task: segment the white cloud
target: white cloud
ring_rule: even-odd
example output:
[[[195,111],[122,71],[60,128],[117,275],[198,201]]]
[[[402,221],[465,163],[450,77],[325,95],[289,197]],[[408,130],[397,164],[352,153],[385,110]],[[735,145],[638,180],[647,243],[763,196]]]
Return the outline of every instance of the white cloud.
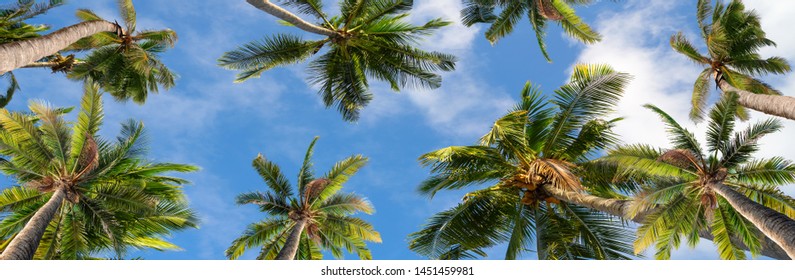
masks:
[[[691,85],[700,70],[680,55],[671,51],[667,43],[669,36],[679,30],[677,20],[671,16],[675,7],[668,1],[651,1],[641,6],[632,1],[624,12],[603,14],[595,25],[597,30],[605,37],[602,42],[585,47],[578,58],[577,62],[594,63],[608,63],[618,71],[630,73],[633,77],[620,103],[616,114],[626,118],[616,129],[627,143],[647,143],[659,146],[667,146],[666,134],[662,125],[648,125],[660,123],[659,118],[649,110],[641,107],[645,104],[652,103],[684,122],[687,118]]]
[[[460,11],[463,7],[460,0],[437,0],[435,1],[424,1],[416,3],[411,13],[411,19],[414,23],[423,24],[429,20],[440,18],[453,23],[449,26],[442,28],[440,32],[436,33],[425,42],[427,47],[432,47],[438,50],[448,52],[465,52],[470,49],[473,41],[479,33],[479,27],[469,28],[460,23]]]
[[[469,139],[484,133],[493,121],[508,109],[514,103],[509,94],[495,90],[477,75],[478,61],[472,50],[475,40],[480,39],[480,30],[477,26],[468,28],[460,23],[460,12],[462,5],[459,0],[442,0],[438,1],[424,1],[415,3],[411,19],[416,24],[422,24],[430,19],[441,18],[452,22],[451,25],[439,30],[421,44],[424,49],[453,54],[459,59],[454,72],[442,74],[443,80],[441,88],[433,90],[404,90],[400,95],[392,95],[389,89],[376,89],[376,98],[362,114],[362,120],[365,124],[377,122],[381,118],[411,113],[417,110],[424,116],[428,125],[440,133]],[[408,100],[414,107],[409,109],[403,107]]]

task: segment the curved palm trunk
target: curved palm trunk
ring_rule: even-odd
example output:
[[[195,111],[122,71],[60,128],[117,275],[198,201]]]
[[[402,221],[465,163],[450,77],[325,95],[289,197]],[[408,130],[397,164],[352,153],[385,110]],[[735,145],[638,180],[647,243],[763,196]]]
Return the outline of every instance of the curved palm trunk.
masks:
[[[296,254],[299,247],[300,236],[308,221],[305,219],[297,221],[295,225],[291,230],[290,234],[285,242],[284,246],[277,255],[276,260],[293,260]]]
[[[66,191],[62,188],[58,188],[44,206],[38,210],[14,239],[10,243],[0,256],[0,260],[31,260],[48,225],[63,202]]]
[[[734,87],[724,80],[721,80],[718,85],[723,92],[735,92],[738,96],[738,104],[744,107],[770,115],[778,116],[792,120],[795,120],[795,98],[788,96],[769,95],[763,94],[757,94]]]
[[[645,213],[639,213],[634,217],[630,217],[629,210],[630,200],[609,199],[578,192],[568,191],[553,187],[549,185],[544,185],[543,187],[544,191],[558,199],[570,203],[607,213],[612,215],[630,219],[640,224],[644,219],[646,215]]]
[[[731,204],[733,208],[745,218],[755,225],[763,234],[771,239],[783,249],[788,254],[790,258],[795,259],[795,220],[794,220],[783,214],[759,204],[730,188],[720,183],[714,183],[709,185],[715,192],[719,194]]]
[[[546,192],[559,200],[596,210],[616,216],[629,219],[637,223],[642,223],[646,215],[655,209],[650,209],[645,212],[639,213],[633,217],[630,216],[629,207],[631,201],[627,200],[613,199],[604,198],[578,192],[561,190],[547,185],[542,186]],[[775,259],[792,259],[775,241],[766,236],[762,243],[762,249],[761,254]],[[731,236],[731,242],[741,249],[749,250],[739,238]],[[714,237],[709,230],[703,230],[699,232],[699,237],[712,241]]]
[[[304,20],[292,13],[272,3],[268,0],[247,0],[248,3],[257,8],[280,19],[288,22],[302,30],[309,32],[330,37],[335,37],[339,35],[335,32],[308,22]]]
[[[43,36],[21,41],[12,42],[0,45],[0,74],[28,65],[42,58],[56,53],[82,38],[87,37],[102,32],[113,32],[117,30],[117,26],[113,23],[101,20],[95,20],[81,23],[66,27],[52,33]]]

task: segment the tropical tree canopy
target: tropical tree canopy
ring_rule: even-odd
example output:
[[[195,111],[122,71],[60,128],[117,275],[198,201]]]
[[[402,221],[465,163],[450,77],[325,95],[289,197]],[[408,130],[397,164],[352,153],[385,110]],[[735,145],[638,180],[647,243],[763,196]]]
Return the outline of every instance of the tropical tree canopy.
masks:
[[[462,23],[468,27],[478,23],[491,23],[484,36],[493,44],[513,31],[514,27],[524,15],[528,17],[536,36],[539,47],[546,60],[551,62],[545,42],[547,20],[557,21],[568,36],[584,43],[594,43],[600,41],[602,37],[576,15],[570,5],[585,5],[590,4],[592,0],[463,0],[464,6],[461,12]]]
[[[144,103],[150,92],[158,92],[161,87],[167,89],[173,86],[176,75],[158,59],[159,54],[174,46],[177,39],[176,33],[170,29],[136,31],[136,13],[131,0],[117,0],[124,27],[120,25],[101,18],[90,10],[82,9],[77,11],[77,16],[83,23],[67,27],[45,36],[32,36],[39,33],[27,33],[26,40],[38,40],[35,45],[62,45],[63,47],[46,54],[35,62],[19,67],[32,68],[49,68],[54,72],[65,72],[68,78],[83,81],[89,80],[100,85],[102,90],[107,92],[120,101],[132,100],[140,104]],[[62,1],[52,1],[49,6],[41,4],[33,5],[33,1],[25,1],[25,8],[20,10],[28,12],[14,18],[20,24],[21,20],[40,14]],[[1,51],[36,52],[35,48],[8,45]],[[98,32],[82,35],[90,27]],[[22,53],[13,53],[10,57],[22,57]],[[85,56],[76,56],[87,51]],[[12,80],[12,85],[17,87],[16,82]]]
[[[315,178],[312,159],[314,146],[319,137],[315,137],[309,146],[298,174],[297,187],[293,188],[278,166],[260,154],[254,160],[252,165],[268,186],[268,190],[264,192],[251,192],[240,194],[236,200],[239,205],[249,204],[258,205],[260,210],[269,216],[263,220],[249,225],[240,237],[233,241],[231,246],[226,250],[226,256],[230,259],[237,259],[247,250],[254,247],[262,247],[257,259],[264,260],[281,259],[314,260],[323,259],[322,250],[327,250],[336,258],[342,258],[345,252],[354,253],[361,259],[373,259],[366,242],[381,242],[380,234],[374,230],[372,225],[360,218],[351,216],[357,213],[373,214],[374,208],[367,199],[357,194],[340,192],[345,182],[367,163],[367,159],[359,155],[354,155],[337,162],[329,171],[319,178]]]
[[[551,100],[544,97],[538,89],[527,83],[521,94],[521,101],[504,116],[495,122],[490,132],[482,137],[479,145],[446,147],[420,156],[421,164],[431,167],[432,176],[420,185],[419,192],[432,196],[438,191],[485,185],[489,187],[467,193],[462,202],[450,209],[434,215],[421,230],[410,235],[410,249],[429,258],[470,257],[482,254],[484,248],[507,242],[506,259],[515,259],[527,251],[534,249],[540,259],[629,259],[632,255],[632,235],[617,218],[563,201],[550,190],[566,192],[588,192],[592,187],[579,177],[585,164],[600,151],[614,144],[617,140],[611,129],[619,119],[601,119],[613,110],[630,78],[627,74],[619,73],[604,65],[577,65],[574,70],[570,81],[555,91]]]
[[[725,185],[755,202],[793,218],[795,214],[795,200],[780,191],[777,186],[795,183],[795,163],[780,157],[758,159],[751,157],[759,148],[758,140],[783,128],[779,122],[771,119],[754,124],[743,130],[735,132],[736,95],[726,95],[708,114],[706,149],[703,149],[693,133],[684,128],[669,115],[653,105],[645,106],[660,116],[667,128],[672,147],[668,149],[662,149],[643,144],[625,145],[609,152],[604,161],[620,166],[624,172],[656,177],[656,183],[648,184],[637,194],[631,211],[635,213],[645,212],[644,224],[638,229],[635,245],[636,252],[640,252],[653,245],[656,251],[655,257],[659,259],[670,259],[671,250],[679,247],[684,238],[690,247],[699,243],[699,232],[706,231],[712,234],[721,259],[743,259],[747,257],[741,245],[745,245],[754,256],[759,255],[762,245],[759,240],[765,236],[722,196],[717,194],[711,185],[717,183]],[[742,244],[734,244],[731,239],[739,240]]]
[[[33,259],[78,259],[91,258],[111,252],[117,257],[123,257],[129,248],[179,249],[165,239],[174,231],[197,227],[197,217],[189,207],[181,186],[189,182],[168,173],[196,171],[197,167],[181,164],[152,162],[145,159],[146,151],[143,124],[131,120],[123,124],[120,134],[114,142],[99,137],[99,130],[104,116],[101,96],[96,86],[87,85],[76,122],[70,123],[62,117],[72,109],[56,109],[42,102],[30,102],[31,113],[8,112],[4,109],[0,110],[0,171],[16,180],[18,185],[4,190],[0,193],[0,250],[5,258],[18,248],[33,248]],[[37,218],[45,208],[52,209],[50,220],[39,223]],[[29,238],[28,233],[37,225],[40,236]],[[34,242],[16,246],[14,242]]]
[[[299,0],[281,1],[285,6],[293,7],[301,14],[310,16],[319,21],[317,25],[309,23],[268,1],[248,0],[251,4],[304,30],[324,36],[320,39],[307,39],[293,34],[277,34],[269,36],[260,41],[248,43],[233,51],[225,53],[218,61],[222,67],[240,71],[235,82],[241,82],[254,77],[259,77],[263,72],[276,67],[302,62],[314,56],[308,66],[309,82],[319,89],[319,93],[326,107],[334,106],[346,121],[357,121],[359,113],[373,98],[369,81],[373,79],[387,82],[395,92],[406,87],[428,89],[438,88],[443,80],[437,72],[454,70],[456,58],[444,53],[423,50],[417,47],[422,37],[430,35],[436,30],[451,23],[440,19],[433,19],[420,26],[411,24],[406,21],[413,4],[412,0],[340,0],[339,5],[339,15],[331,17],[324,13],[321,0]]]
[[[699,0],[697,4],[697,20],[701,36],[705,44],[707,54],[703,54],[680,32],[671,37],[670,43],[674,50],[684,55],[693,62],[705,67],[696,79],[693,89],[690,117],[694,120],[699,121],[703,120],[708,110],[709,95],[711,91],[710,80],[712,80],[725,91],[737,91],[721,86],[721,80],[736,89],[756,94],[769,95],[782,95],[779,91],[753,77],[768,74],[783,74],[791,71],[790,65],[784,58],[775,56],[763,59],[759,53],[759,48],[776,45],[773,41],[767,38],[765,32],[761,28],[760,19],[756,12],[747,10],[742,2],[738,0],[731,0],[729,4],[725,4],[720,0],[716,1],[714,8],[710,6],[711,0]],[[745,107],[751,107],[751,104],[740,104],[744,106],[737,106],[737,116],[746,121],[748,117]]]

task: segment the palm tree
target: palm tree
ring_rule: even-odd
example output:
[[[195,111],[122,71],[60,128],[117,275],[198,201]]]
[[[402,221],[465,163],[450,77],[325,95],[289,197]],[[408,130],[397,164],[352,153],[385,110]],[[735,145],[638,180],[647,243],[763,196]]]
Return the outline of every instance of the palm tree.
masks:
[[[175,74],[159,60],[158,55],[174,45],[178,36],[171,30],[147,30],[136,32],[136,13],[131,0],[118,0],[119,6],[125,27],[101,18],[90,10],[78,9],[77,16],[84,22],[64,28],[47,35],[0,45],[0,74],[19,68],[49,68],[56,72],[66,72],[69,78],[80,80],[90,79],[118,100],[131,100],[140,104],[145,102],[149,92],[157,92],[160,87],[167,89],[174,85]],[[76,53],[90,50],[93,52],[81,58],[75,56]]]
[[[462,0],[465,6],[461,12],[463,25],[471,26],[477,23],[491,23],[490,27],[485,33],[486,38],[493,44],[513,31],[514,25],[526,14],[529,19],[535,33],[541,51],[547,61],[551,62],[544,40],[547,20],[558,22],[568,36],[585,43],[594,43],[601,40],[601,36],[593,30],[576,15],[574,11],[569,5],[579,5],[590,4],[591,0]],[[500,16],[495,15],[496,8],[501,8]]]
[[[49,29],[44,25],[31,25],[23,22],[26,20],[46,12],[50,9],[64,4],[62,0],[50,0],[48,4],[38,4],[33,0],[23,0],[15,4],[0,8],[0,75],[15,69],[22,67],[54,53],[64,48],[75,41],[91,34],[87,34],[74,38],[66,38],[80,35],[88,31],[103,27],[98,23],[91,26],[81,25],[64,28],[60,32],[41,37],[40,33]],[[111,27],[106,31],[115,31],[117,26],[109,23]]]
[[[269,217],[259,222],[249,225],[247,229],[226,251],[226,256],[230,259],[236,259],[248,249],[254,247],[262,247],[257,259],[298,260],[322,259],[321,249],[329,250],[335,258],[343,258],[343,249],[350,253],[356,253],[360,259],[373,259],[365,241],[381,242],[380,234],[367,222],[351,215],[360,212],[372,215],[374,209],[367,199],[352,193],[339,193],[344,183],[366,163],[367,159],[359,155],[349,157],[338,162],[321,178],[314,178],[312,159],[313,148],[319,137],[315,137],[309,146],[298,176],[296,195],[285,177],[276,164],[266,159],[260,154],[253,160],[253,166],[270,189],[266,192],[251,192],[240,194],[237,198],[238,205],[251,204],[258,205]]]
[[[684,55],[692,61],[706,67],[699,75],[695,83],[691,100],[692,108],[690,115],[691,119],[701,120],[706,112],[710,89],[710,78],[712,78],[723,93],[733,92],[739,95],[738,116],[747,120],[747,114],[743,108],[747,108],[768,114],[795,120],[795,98],[785,96],[765,83],[754,78],[753,76],[768,74],[782,74],[791,71],[789,63],[782,57],[771,57],[763,60],[758,52],[761,47],[776,46],[774,42],[767,38],[761,28],[758,15],[753,11],[746,11],[742,1],[732,0],[727,6],[718,0],[712,9],[709,0],[698,0],[697,18],[702,37],[709,55],[702,55],[681,32],[671,37],[670,43],[674,50]]]
[[[39,37],[41,33],[46,31],[50,28],[45,25],[31,25],[24,22],[26,20],[38,15],[42,14],[55,7],[62,5],[64,1],[58,0],[50,0],[48,4],[37,3],[31,0],[24,0],[10,6],[0,7],[0,44],[4,44]],[[13,73],[9,71],[5,73],[0,74],[0,78],[7,79],[8,86],[4,95],[0,97],[0,108],[5,107],[19,88]]]
[[[4,190],[0,196],[0,210],[8,213],[0,223],[0,239],[7,240],[0,259],[31,259],[35,256],[43,258],[78,258],[102,251],[113,250],[120,256],[128,246],[163,248],[173,247],[161,239],[172,230],[196,226],[196,217],[188,207],[180,187],[187,181],[162,174],[169,172],[188,172],[197,170],[194,166],[169,163],[152,163],[143,159],[145,151],[141,138],[143,131],[142,124],[131,121],[124,125],[117,142],[107,141],[97,136],[103,117],[101,96],[96,86],[87,85],[76,123],[70,127],[62,115],[70,110],[54,109],[41,102],[31,102],[30,107],[32,114],[8,112],[4,109],[0,110],[0,154],[6,158],[0,161],[0,171],[15,178],[19,186]]]
[[[394,91],[407,87],[438,89],[442,80],[436,72],[454,70],[456,57],[446,54],[421,50],[414,46],[423,37],[450,23],[439,19],[434,19],[420,26],[409,24],[405,20],[413,4],[412,0],[343,0],[339,2],[340,16],[330,17],[322,10],[322,2],[318,0],[284,0],[284,5],[297,8],[299,12],[313,17],[322,23],[313,24],[266,0],[247,0],[250,4],[303,30],[324,37],[316,40],[305,40],[299,36],[287,34],[277,34],[266,38],[260,42],[251,42],[233,51],[225,53],[219,60],[219,64],[227,69],[241,70],[235,82],[242,82],[274,67],[302,62],[319,53],[326,45],[329,50],[309,63],[310,83],[318,87],[324,103],[327,107],[335,106],[345,120],[354,121],[359,118],[359,111],[367,105],[373,97],[369,89],[369,78],[388,82]]]
[[[428,153],[420,157],[422,164],[429,166],[434,174],[420,185],[420,192],[432,196],[438,191],[446,189],[460,189],[471,185],[490,184],[488,188],[470,192],[465,197],[463,202],[451,209],[435,215],[422,230],[411,235],[410,249],[433,259],[448,255],[449,251],[471,252],[502,242],[509,242],[505,259],[513,259],[519,256],[536,237],[536,251],[540,259],[626,259],[632,255],[631,234],[621,223],[607,215],[568,202],[560,193],[579,193],[590,189],[578,177],[583,163],[596,153],[618,141],[610,130],[618,119],[610,120],[600,119],[609,113],[618,101],[630,77],[603,65],[577,65],[569,82],[557,90],[552,100],[544,99],[539,91],[528,83],[523,90],[519,104],[496,122],[489,133],[481,138],[480,145],[448,147]]]
[[[777,131],[783,126],[777,121],[772,119],[755,124],[732,135],[735,125],[736,95],[728,94],[710,111],[707,135],[707,149],[703,150],[693,134],[684,128],[665,112],[652,105],[645,105],[660,116],[666,125],[673,147],[667,150],[658,149],[645,145],[631,145],[620,147],[610,152],[604,160],[618,165],[632,173],[658,177],[661,182],[650,186],[638,194],[630,212],[644,212],[643,224],[639,229],[636,244],[636,253],[656,243],[657,258],[669,258],[671,249],[678,247],[683,236],[693,246],[698,243],[699,231],[708,230],[714,235],[713,242],[717,245],[721,257],[725,259],[744,259],[746,253],[730,240],[737,237],[755,255],[759,254],[763,244],[759,241],[764,235],[780,246],[792,258],[795,254],[795,200],[779,191],[777,186],[795,183],[795,164],[780,157],[753,159],[751,155],[759,149],[757,141],[766,135]]]

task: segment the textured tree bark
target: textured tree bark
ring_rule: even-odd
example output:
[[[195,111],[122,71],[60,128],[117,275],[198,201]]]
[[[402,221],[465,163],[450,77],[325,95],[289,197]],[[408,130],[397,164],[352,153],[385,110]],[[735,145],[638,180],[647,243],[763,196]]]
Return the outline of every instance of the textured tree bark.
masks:
[[[783,249],[791,259],[795,259],[795,221],[787,216],[757,203],[721,183],[713,183],[708,186],[724,198],[744,217],[756,226],[763,234],[771,239]]]
[[[305,218],[296,222],[285,242],[284,246],[277,255],[276,260],[293,260],[299,247],[299,243],[302,232],[308,221]]]
[[[46,56],[54,54],[82,38],[87,37],[102,32],[111,32],[116,31],[117,27],[114,23],[101,20],[85,22],[66,27],[52,33],[43,36],[21,41],[12,42],[0,45],[0,74],[22,67],[29,65]]]
[[[543,187],[545,191],[559,200],[596,210],[616,216],[632,220],[637,223],[642,223],[646,215],[655,209],[645,211],[647,212],[639,213],[632,218],[629,214],[629,206],[631,201],[627,200],[613,199],[609,199],[578,192],[566,191],[551,187],[545,184]],[[791,259],[785,251],[774,241],[768,237],[761,241],[763,246],[761,254],[776,259]],[[714,237],[709,230],[704,230],[699,232],[699,237],[712,241]],[[742,241],[735,237],[731,237],[732,243],[745,250],[749,250]]]
[[[339,34],[333,31],[308,22],[304,20],[292,13],[272,3],[268,0],[247,0],[248,3],[257,8],[280,19],[284,20],[305,31],[330,37],[335,37]]]
[[[62,204],[65,196],[65,190],[62,188],[58,188],[51,197],[34,215],[26,224],[24,227],[10,243],[0,256],[0,260],[31,260],[37,249],[40,241],[47,227]]]
[[[738,104],[744,107],[770,115],[778,116],[792,120],[795,120],[795,98],[788,96],[769,95],[763,94],[757,94],[747,91],[739,89],[734,87],[724,80],[721,80],[718,85],[723,92],[735,92],[738,96]]]
[[[59,64],[56,62],[35,62],[28,64],[18,68],[49,68],[57,66]]]
[[[630,217],[629,212],[629,208],[631,201],[627,200],[611,199],[604,198],[578,192],[571,191],[567,191],[557,188],[552,187],[549,185],[544,185],[543,188],[549,194],[560,200],[603,212],[616,216],[629,219],[638,223],[642,222],[646,214],[647,213],[639,213],[634,217]]]

